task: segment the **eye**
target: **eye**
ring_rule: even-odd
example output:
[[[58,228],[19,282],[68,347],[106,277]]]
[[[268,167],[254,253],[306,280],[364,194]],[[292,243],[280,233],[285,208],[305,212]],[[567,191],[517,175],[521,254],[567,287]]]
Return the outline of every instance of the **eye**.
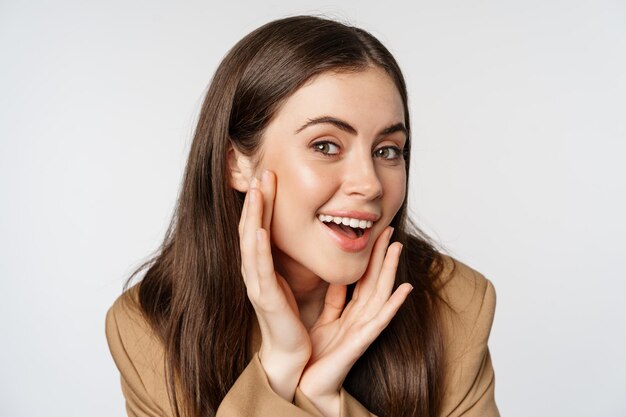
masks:
[[[322,141],[324,142],[318,142],[313,144],[312,147],[316,152],[319,152],[323,154],[328,156],[333,155],[337,155],[339,152],[339,147],[335,144],[331,142],[327,141]]]
[[[375,150],[374,155],[375,157],[390,161],[394,161],[400,159],[403,155],[402,150],[395,146],[387,146]]]

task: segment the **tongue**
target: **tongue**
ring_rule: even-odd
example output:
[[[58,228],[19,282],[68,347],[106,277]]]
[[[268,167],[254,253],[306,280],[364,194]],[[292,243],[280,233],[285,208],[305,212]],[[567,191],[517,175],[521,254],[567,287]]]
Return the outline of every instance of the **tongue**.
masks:
[[[356,239],[359,237],[358,236],[355,231],[351,227],[341,224],[340,225],[333,222],[330,222],[325,224],[330,228],[343,234],[349,238],[352,239]]]

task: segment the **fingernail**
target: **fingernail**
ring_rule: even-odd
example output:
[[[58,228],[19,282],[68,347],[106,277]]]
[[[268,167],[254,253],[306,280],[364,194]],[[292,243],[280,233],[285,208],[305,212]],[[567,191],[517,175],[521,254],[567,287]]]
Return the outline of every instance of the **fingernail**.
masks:
[[[390,239],[394,231],[394,228],[392,227],[390,227],[388,234],[388,239]]]
[[[255,191],[254,193],[255,188],[253,187],[249,190],[250,198],[250,202],[252,203],[256,203],[257,197]]]
[[[253,177],[252,181],[250,183],[250,187],[253,188],[257,188],[258,182],[258,181],[256,177]]]
[[[264,169],[262,173],[262,181],[263,183],[267,183],[269,179],[269,170],[265,169]]]

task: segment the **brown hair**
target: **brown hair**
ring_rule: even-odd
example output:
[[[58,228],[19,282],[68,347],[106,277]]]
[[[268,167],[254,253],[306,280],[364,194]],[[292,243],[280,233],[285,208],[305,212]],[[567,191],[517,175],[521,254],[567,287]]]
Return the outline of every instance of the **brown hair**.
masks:
[[[310,78],[325,71],[358,71],[374,66],[384,69],[396,85],[404,104],[405,127],[410,131],[406,86],[401,71],[389,51],[372,35],[361,29],[318,17],[298,16],[270,22],[246,36],[231,49],[218,67],[205,98],[192,144],[176,209],[163,243],[156,254],[132,274],[126,286],[138,272],[149,266],[139,286],[140,307],[164,345],[169,393],[176,414],[192,417],[214,416],[220,403],[247,364],[250,330],[255,319],[240,272],[240,255],[237,229],[244,195],[228,186],[227,152],[230,144],[247,155],[255,155],[266,127],[283,102]],[[443,260],[428,239],[408,218],[406,199],[390,224],[395,227],[393,239],[404,244],[395,286],[408,281],[415,289],[390,324],[353,367],[343,386],[370,411],[380,416],[436,416],[441,401],[442,349],[438,323],[436,282],[443,268]],[[405,148],[407,187],[410,157],[410,139]]]

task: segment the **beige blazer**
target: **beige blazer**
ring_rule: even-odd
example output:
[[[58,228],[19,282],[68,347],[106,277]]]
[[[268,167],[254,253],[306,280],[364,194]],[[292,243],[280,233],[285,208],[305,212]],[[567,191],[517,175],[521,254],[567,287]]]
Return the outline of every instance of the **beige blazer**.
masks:
[[[494,397],[494,373],[487,343],[494,315],[496,298],[492,284],[480,274],[457,260],[456,272],[442,290],[444,296],[455,312],[444,309],[442,323],[445,348],[444,365],[445,390],[441,416],[486,417],[499,417]],[[137,293],[135,285],[118,298],[109,310],[106,317],[106,334],[110,350],[121,376],[121,387],[126,400],[126,409],[129,417],[174,417],[168,398],[164,373],[164,352],[160,342],[136,306]],[[217,417],[323,417],[311,402],[297,389],[293,405],[272,391],[256,352],[249,363],[222,402],[217,412]],[[374,416],[346,391],[341,389],[341,417],[369,417]],[[260,337],[258,333],[252,337],[257,351],[260,346]],[[446,257],[447,268],[453,259]]]

